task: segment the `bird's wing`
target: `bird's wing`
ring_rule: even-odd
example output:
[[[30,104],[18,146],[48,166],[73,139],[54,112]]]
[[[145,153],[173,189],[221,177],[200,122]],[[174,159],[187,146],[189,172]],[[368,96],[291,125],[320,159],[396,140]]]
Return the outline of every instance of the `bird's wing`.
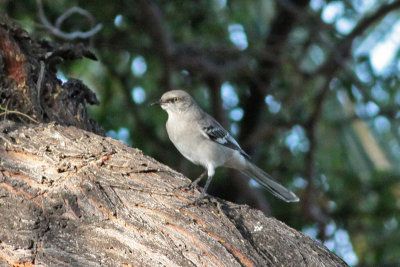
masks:
[[[250,156],[243,151],[235,139],[216,121],[213,118],[209,117],[207,121],[208,122],[203,125],[201,125],[202,134],[206,137],[215,142],[222,145],[238,151],[242,154],[245,158],[250,159]]]

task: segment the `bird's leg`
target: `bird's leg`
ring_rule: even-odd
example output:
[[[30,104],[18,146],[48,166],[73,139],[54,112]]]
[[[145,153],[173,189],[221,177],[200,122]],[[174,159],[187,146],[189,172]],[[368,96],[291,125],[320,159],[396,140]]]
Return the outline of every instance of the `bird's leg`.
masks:
[[[197,205],[201,204],[201,200],[205,198],[206,196],[207,198],[207,193],[206,193],[209,186],[213,177],[214,176],[208,176],[206,183],[199,197],[197,197],[194,201],[187,205]],[[203,173],[202,176],[204,175]]]
[[[207,194],[208,193],[206,193],[209,186],[212,180],[213,176],[208,176],[206,183],[202,191],[200,196],[199,197],[196,201],[196,202],[204,198]]]
[[[196,205],[200,205],[201,204],[201,200],[207,197],[207,190],[212,180],[214,172],[212,171],[213,172],[209,173],[206,183],[199,197],[198,197],[193,201],[188,204],[184,206]],[[200,181],[201,179],[205,174],[205,171],[200,177],[196,179],[193,183],[196,182],[196,183]],[[211,174],[213,175],[210,175]]]
[[[207,172],[207,170],[205,170],[200,176],[190,183],[189,187],[193,187],[199,183],[203,178],[204,176]]]
[[[206,183],[199,197],[197,197],[194,201],[187,205],[195,205],[200,204],[201,200],[207,196],[207,193],[206,193],[209,186],[215,173],[215,170],[213,166],[211,165],[210,165],[205,172],[204,172],[195,180],[189,185],[190,187],[193,185],[197,185],[198,182],[203,178],[207,171],[208,177]]]
[[[176,190],[180,190],[185,189],[183,190],[188,190],[195,187],[202,179],[207,172],[207,170],[205,170],[201,175],[189,184],[187,185],[181,186],[175,189]]]
[[[209,186],[215,173],[215,169],[213,165],[209,164],[211,165],[207,166],[207,171],[208,177],[205,185],[200,195],[194,202],[196,204],[198,204],[202,199],[206,197],[207,193],[206,193]]]

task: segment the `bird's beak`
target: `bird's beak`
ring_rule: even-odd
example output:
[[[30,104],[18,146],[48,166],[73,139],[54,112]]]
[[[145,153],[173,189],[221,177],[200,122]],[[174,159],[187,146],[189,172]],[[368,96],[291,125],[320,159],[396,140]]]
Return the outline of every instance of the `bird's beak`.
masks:
[[[160,99],[156,101],[152,103],[151,102],[151,106],[158,105],[162,105],[163,103],[164,102]]]

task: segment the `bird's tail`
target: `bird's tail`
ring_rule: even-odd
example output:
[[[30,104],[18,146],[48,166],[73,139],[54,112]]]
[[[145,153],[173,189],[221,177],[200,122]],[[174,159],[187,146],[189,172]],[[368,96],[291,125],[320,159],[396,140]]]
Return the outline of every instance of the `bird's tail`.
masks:
[[[248,161],[247,164],[247,168],[240,171],[250,178],[254,179],[274,195],[279,198],[287,202],[298,202],[299,198],[292,192],[273,180],[273,178],[262,170],[252,163]]]

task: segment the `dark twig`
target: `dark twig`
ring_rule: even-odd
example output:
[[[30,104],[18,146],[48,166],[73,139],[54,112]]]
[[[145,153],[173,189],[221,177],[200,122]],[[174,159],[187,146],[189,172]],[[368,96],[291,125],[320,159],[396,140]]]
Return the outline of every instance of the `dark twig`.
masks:
[[[223,106],[221,94],[221,89],[220,91],[222,84],[221,77],[216,73],[217,74],[207,77],[207,83],[209,87],[209,90],[211,98],[211,107],[212,113],[217,120],[218,121],[226,128],[228,128],[227,120],[225,114],[226,116],[226,112],[224,111]]]
[[[164,26],[163,18],[161,12],[157,6],[152,1],[148,0],[139,0],[138,3],[143,12],[142,19],[145,25],[148,29],[148,33],[152,39],[152,44],[156,53],[158,53],[161,59],[164,66],[163,83],[165,90],[172,90],[172,58],[173,45],[166,30]]]
[[[246,129],[247,132],[253,132],[259,123],[261,115],[265,109],[265,104],[264,99],[268,92],[271,82],[276,74],[280,69],[282,61],[281,58],[285,45],[293,26],[298,19],[298,14],[307,7],[309,0],[298,0],[295,5],[298,13],[293,13],[285,7],[279,6],[277,12],[275,21],[272,23],[269,35],[265,40],[265,51],[274,55],[278,55],[278,59],[262,58],[259,61],[259,66],[253,77],[249,77],[249,82],[248,82],[251,93],[249,98],[244,102],[244,116],[241,125],[241,129]],[[240,136],[240,142],[245,141],[245,133],[243,132]]]
[[[333,73],[338,67],[344,63],[344,59],[348,57],[351,50],[351,46],[355,38],[361,35],[368,28],[375,23],[380,19],[396,9],[400,8],[400,1],[396,1],[392,3],[383,6],[374,13],[362,19],[356,26],[351,33],[346,36],[341,42],[339,46],[333,46],[332,52],[329,58],[326,60],[324,65],[322,65],[317,74],[320,73],[320,74]]]

